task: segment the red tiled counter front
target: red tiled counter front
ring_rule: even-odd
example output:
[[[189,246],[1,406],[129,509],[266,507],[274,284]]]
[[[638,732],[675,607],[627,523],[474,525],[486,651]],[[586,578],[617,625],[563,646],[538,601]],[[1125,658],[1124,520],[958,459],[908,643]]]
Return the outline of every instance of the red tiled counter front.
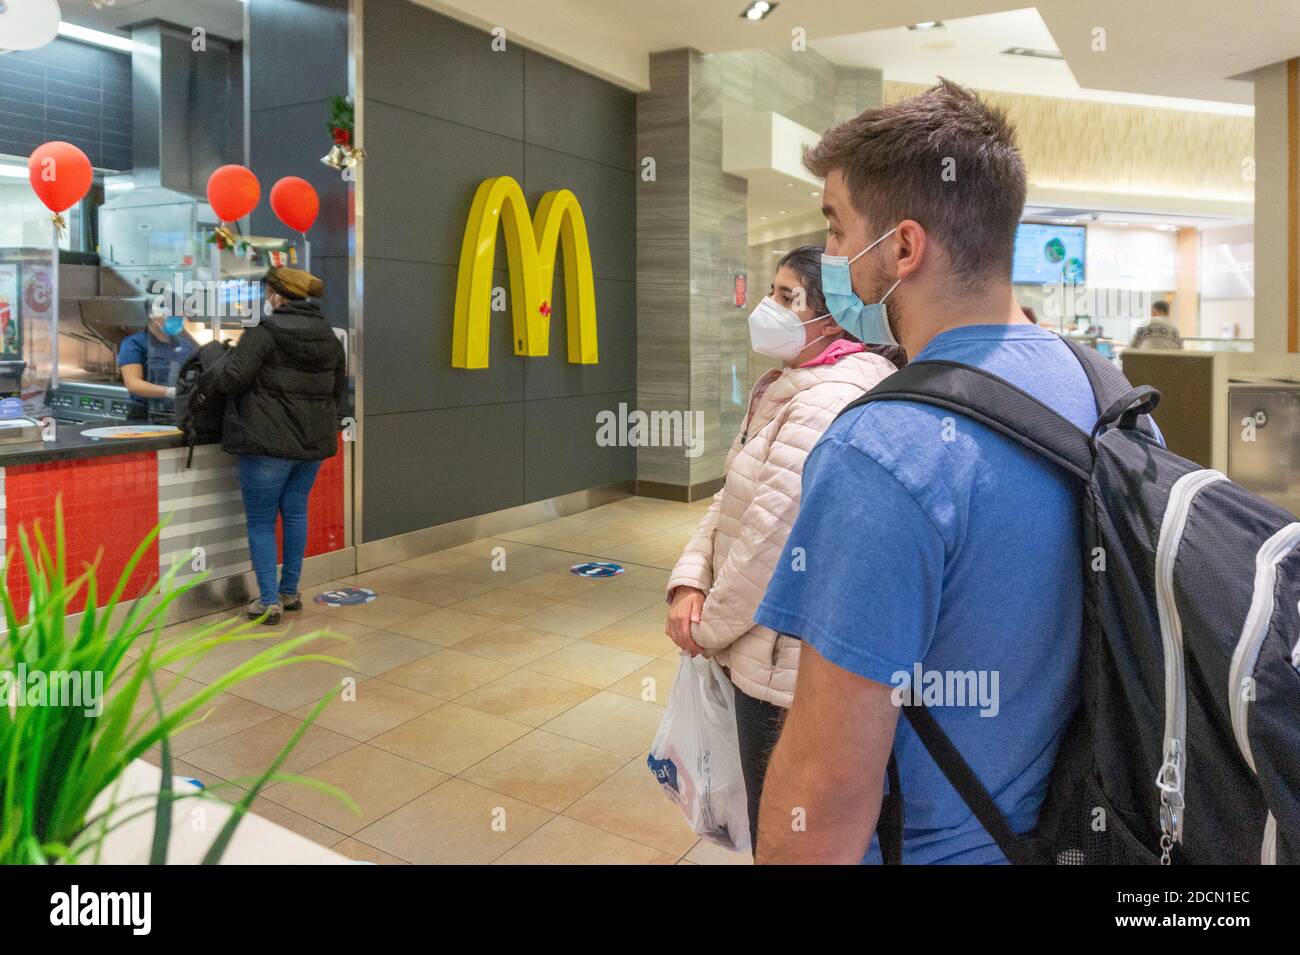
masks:
[[[56,502],[61,500],[65,532],[68,576],[73,579],[98,560],[97,585],[101,602],[105,600],[125,569],[133,552],[157,522],[157,453],[142,452],[10,467],[3,469],[5,545],[9,554],[7,583],[11,599],[20,613],[27,608],[30,591],[18,530],[23,526],[31,542],[33,528],[38,526],[53,547]],[[130,577],[126,596],[137,596],[145,592],[159,577],[158,549],[156,540]],[[70,609],[73,613],[84,609],[84,592]]]
[[[26,608],[30,592],[21,558],[18,527],[30,532],[38,521],[47,537],[53,534],[56,499],[62,501],[66,533],[69,576],[76,576],[98,559],[98,584],[101,604],[126,567],[132,553],[157,522],[165,522],[158,537],[129,579],[126,597],[139,597],[177,560],[183,564],[179,577],[184,580],[206,569],[210,578],[250,571],[243,510],[234,458],[214,445],[195,448],[192,468],[185,468],[186,448],[105,455],[2,468],[5,545],[11,552],[6,584],[17,608]],[[347,446],[340,440],[337,454],[323,463],[309,499],[308,558],[344,548]]]

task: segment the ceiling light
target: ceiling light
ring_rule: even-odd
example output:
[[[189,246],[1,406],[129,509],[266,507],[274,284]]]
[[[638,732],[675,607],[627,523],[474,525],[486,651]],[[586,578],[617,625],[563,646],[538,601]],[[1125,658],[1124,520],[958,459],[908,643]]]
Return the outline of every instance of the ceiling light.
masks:
[[[766,221],[768,217],[766,216],[759,216],[760,221]]]
[[[59,24],[58,34],[72,40],[126,52],[132,51],[133,43],[131,39],[112,34],[75,25],[65,21]]]
[[[810,196],[815,198],[821,195],[820,191],[815,190],[810,192]]]
[[[1063,60],[1064,58],[1062,54],[1056,51],[1035,49],[1026,47],[1011,47],[1001,51],[1003,54],[1020,56],[1032,58],[1037,58],[1057,60]]]
[[[39,49],[55,39],[60,17],[60,10],[56,0],[24,0],[10,9],[10,4],[0,0],[0,50],[0,54],[13,51]]]
[[[781,209],[783,210],[778,210],[778,215],[782,215],[783,216],[787,214],[787,210]]]
[[[943,21],[923,21],[917,23],[908,25],[907,29],[914,31],[924,31],[944,27]]]
[[[29,179],[29,169],[25,166],[6,164],[0,164],[0,177]]]
[[[768,2],[768,0],[755,0],[741,12],[740,17],[752,21],[757,21],[766,18],[779,4],[776,2]]]

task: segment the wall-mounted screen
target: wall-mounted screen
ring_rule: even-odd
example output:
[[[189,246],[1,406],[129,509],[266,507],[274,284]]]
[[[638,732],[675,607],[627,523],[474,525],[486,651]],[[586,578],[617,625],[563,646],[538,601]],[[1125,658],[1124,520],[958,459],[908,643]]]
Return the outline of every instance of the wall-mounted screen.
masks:
[[[1025,222],[1018,226],[1015,238],[1011,279],[1013,283],[1042,285],[1059,283],[1078,284],[1085,282],[1086,227],[1082,226],[1064,226]]]

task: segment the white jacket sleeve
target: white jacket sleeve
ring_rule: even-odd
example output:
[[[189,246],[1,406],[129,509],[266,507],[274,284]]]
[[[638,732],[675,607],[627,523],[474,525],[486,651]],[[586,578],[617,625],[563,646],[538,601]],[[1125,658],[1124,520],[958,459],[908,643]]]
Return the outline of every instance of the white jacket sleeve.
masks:
[[[694,534],[671,571],[666,590],[666,599],[671,602],[675,589],[680,586],[690,587],[708,593],[713,584],[713,566],[714,540],[721,512],[725,486],[714,495],[712,503],[701,520]]]
[[[799,510],[803,466],[807,457],[839,410],[838,404],[822,404],[815,395],[797,395],[785,410],[785,416],[757,474],[754,496],[741,520],[741,531],[722,566],[714,568],[713,586],[703,606],[700,623],[694,627],[694,640],[702,647],[714,650],[724,649],[754,626],[753,618],[783,550]]]

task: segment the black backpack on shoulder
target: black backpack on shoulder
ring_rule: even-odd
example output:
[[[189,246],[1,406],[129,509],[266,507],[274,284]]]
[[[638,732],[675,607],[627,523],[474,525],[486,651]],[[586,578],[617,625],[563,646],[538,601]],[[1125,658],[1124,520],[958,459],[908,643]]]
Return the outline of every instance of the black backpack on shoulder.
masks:
[[[1094,351],[1066,340],[1088,374],[1100,415],[1090,435],[1020,389],[981,369],[946,361],[912,362],[848,407],[881,400],[908,400],[941,407],[981,423],[1049,460],[1080,481],[1084,548],[1079,565],[1086,585],[1078,710],[1065,732],[1036,830],[1016,835],[983,785],[925,706],[905,699],[904,713],[935,762],[1011,862],[1051,864],[1300,863],[1300,520],[1224,477],[1166,450],[1152,435],[1147,417],[1161,396],[1149,386],[1133,388],[1113,364]],[[899,793],[891,759],[891,792],[877,830],[886,862],[900,862],[906,793]]]
[[[185,360],[179,370],[176,383],[175,409],[177,426],[184,432],[188,449],[186,467],[191,467],[194,446],[198,444],[215,443],[221,440],[226,399],[211,387],[233,347],[229,342],[211,342],[202,346]]]

